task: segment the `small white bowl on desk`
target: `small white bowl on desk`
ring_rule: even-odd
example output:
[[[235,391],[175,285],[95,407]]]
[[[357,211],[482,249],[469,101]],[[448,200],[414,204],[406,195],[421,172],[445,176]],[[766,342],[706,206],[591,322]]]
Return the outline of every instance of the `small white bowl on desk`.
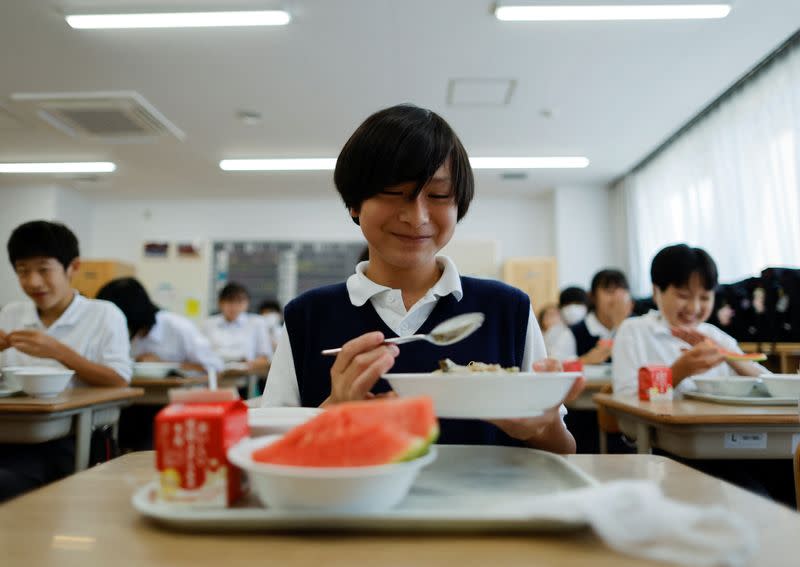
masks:
[[[163,379],[170,375],[170,373],[177,371],[180,367],[180,363],[170,362],[135,362],[133,368],[133,375],[138,378]]]
[[[436,459],[436,447],[431,445],[426,454],[409,461],[382,465],[350,467],[312,467],[269,464],[254,461],[252,455],[254,451],[280,439],[279,435],[254,438],[246,438],[228,450],[227,456],[231,463],[245,471],[254,490],[263,504],[272,508],[287,510],[317,511],[327,513],[378,513],[392,508],[405,498],[421,469]]]
[[[299,407],[260,407],[248,409],[248,422],[251,436],[258,436],[271,435],[283,433],[305,422],[318,415],[324,410],[319,408]]]
[[[13,370],[13,379],[18,383],[20,388],[27,394],[33,397],[42,398],[49,398],[56,397],[65,390],[75,372],[71,370],[48,367],[22,367]]]
[[[757,378],[747,377],[693,377],[692,379],[696,386],[699,392],[720,396],[741,397],[746,397],[751,395],[755,386],[760,382]]]
[[[792,398],[800,400],[800,374],[761,374],[760,379],[766,388],[768,392],[772,397],[781,398]]]

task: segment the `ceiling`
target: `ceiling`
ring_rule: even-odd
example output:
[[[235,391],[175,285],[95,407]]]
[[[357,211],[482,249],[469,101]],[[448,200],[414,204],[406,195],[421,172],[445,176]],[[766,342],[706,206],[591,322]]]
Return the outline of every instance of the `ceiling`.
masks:
[[[498,172],[480,172],[477,183],[489,191],[536,192],[567,184],[605,184],[629,169],[794,32],[800,23],[800,3],[796,0],[737,0],[730,16],[716,21],[565,23],[501,23],[492,16],[488,0],[305,0],[236,2],[242,8],[284,7],[294,18],[287,27],[162,30],[71,30],[62,17],[68,7],[120,10],[142,2],[3,0],[0,6],[0,103],[11,116],[0,123],[0,161],[116,161],[117,173],[93,178],[0,175],[0,188],[53,183],[72,186],[90,195],[157,198],[224,197],[313,194],[330,190],[332,173],[223,173],[217,166],[219,159],[241,157],[335,157],[350,133],[371,111],[400,102],[411,102],[437,110],[452,124],[472,156],[586,155],[592,164],[584,170],[535,170],[524,179],[503,181]],[[29,114],[8,98],[14,92],[136,90],[187,135],[183,141],[168,136],[150,144],[110,144],[72,138]],[[507,106],[448,106],[448,82],[455,78],[515,79],[517,85]],[[149,5],[162,10],[230,8],[229,1],[163,0]],[[261,112],[263,122],[248,126],[235,117],[240,109]]]

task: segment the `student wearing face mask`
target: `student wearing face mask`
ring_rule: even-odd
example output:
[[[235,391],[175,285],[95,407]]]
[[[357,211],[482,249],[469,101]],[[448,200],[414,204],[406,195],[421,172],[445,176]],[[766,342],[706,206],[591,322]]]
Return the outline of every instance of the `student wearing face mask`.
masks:
[[[588,296],[585,290],[576,286],[571,286],[562,290],[560,294],[558,307],[560,316],[560,321],[545,330],[543,336],[548,356],[554,358],[559,358],[557,355],[557,345],[561,341],[564,334],[570,334],[569,327],[579,323],[585,318],[588,312]]]
[[[268,339],[272,347],[272,353],[276,348],[283,329],[283,315],[280,303],[274,299],[266,299],[259,304],[258,312],[266,322],[267,332]]]

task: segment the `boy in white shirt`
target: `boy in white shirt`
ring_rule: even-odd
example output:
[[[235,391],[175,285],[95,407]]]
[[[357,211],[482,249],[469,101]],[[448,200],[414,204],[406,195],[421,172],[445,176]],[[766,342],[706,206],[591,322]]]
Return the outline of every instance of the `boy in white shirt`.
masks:
[[[653,284],[653,296],[658,309],[640,317],[627,319],[618,329],[613,348],[614,393],[635,394],[638,388],[638,368],[647,365],[670,365],[674,384],[680,392],[694,387],[688,377],[730,375],[757,376],[768,371],[760,365],[746,361],[726,361],[723,350],[741,353],[736,340],[706,321],[711,315],[714,303],[714,291],[718,282],[717,268],[712,258],[702,249],[680,244],[664,248],[654,257],[651,267],[651,280]]]
[[[235,282],[230,282],[223,287],[218,296],[218,306],[221,314],[212,316],[203,322],[201,329],[210,342],[213,350],[227,362],[245,362],[247,366],[246,373],[265,376],[273,350],[269,341],[267,323],[263,316],[247,313],[250,303],[249,293],[245,287]]]
[[[0,310],[0,366],[52,366],[74,370],[76,375],[71,386],[125,387],[132,376],[125,317],[118,308],[107,302],[84,298],[72,289],[70,281],[79,265],[79,248],[76,236],[63,224],[45,221],[32,221],[19,226],[12,233],[7,245],[9,258],[24,292],[32,301],[10,303]],[[74,452],[74,437],[68,437],[37,445],[14,444],[0,445],[0,501],[59,478],[71,472]]]

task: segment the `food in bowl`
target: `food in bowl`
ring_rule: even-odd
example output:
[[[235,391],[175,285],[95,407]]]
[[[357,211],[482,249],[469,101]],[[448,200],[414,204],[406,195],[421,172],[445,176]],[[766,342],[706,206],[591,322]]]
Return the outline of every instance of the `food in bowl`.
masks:
[[[783,398],[789,398],[800,399],[800,374],[763,374],[759,377],[769,393],[772,397]]]
[[[433,374],[448,373],[498,373],[502,372],[509,373],[519,373],[520,368],[515,366],[505,368],[498,364],[494,364],[472,361],[465,366],[456,363],[449,359],[444,359],[439,361],[439,369],[434,371]]]
[[[244,440],[228,451],[229,461],[248,472],[251,483],[262,502],[270,507],[286,509],[310,509],[334,512],[379,512],[392,507],[404,498],[421,469],[435,459],[436,450],[431,444],[439,433],[431,399],[418,398],[405,400],[398,399],[348,403],[335,406],[283,435]]]
[[[65,390],[74,374],[72,370],[47,367],[23,367],[13,372],[14,379],[22,390],[30,396],[44,398],[55,397]]]
[[[709,377],[705,378],[695,377],[693,380],[699,391],[704,393],[722,396],[745,397],[751,394],[753,389],[758,382],[758,379],[747,377]]]

